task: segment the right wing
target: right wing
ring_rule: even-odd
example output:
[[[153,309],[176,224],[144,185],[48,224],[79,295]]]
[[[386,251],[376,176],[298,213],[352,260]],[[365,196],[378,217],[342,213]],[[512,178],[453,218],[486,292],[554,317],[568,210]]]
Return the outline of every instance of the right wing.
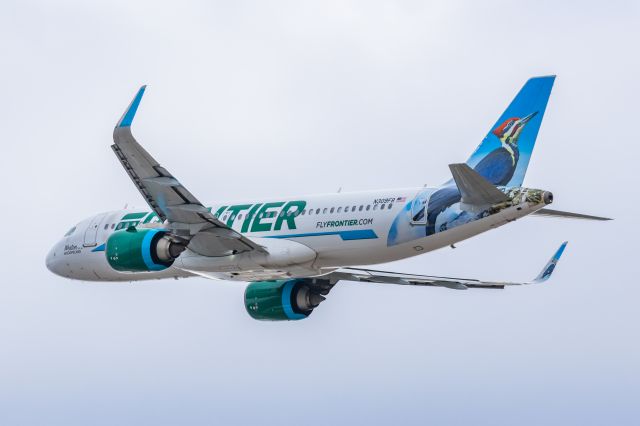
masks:
[[[221,256],[255,250],[265,251],[262,247],[227,226],[219,220],[167,170],[163,167],[136,141],[131,132],[131,125],[146,87],[142,86],[114,129],[112,149],[149,206],[166,225],[168,232],[184,243],[188,243],[191,250],[206,256]]]
[[[329,278],[334,283],[340,280],[354,281],[359,282],[382,283],[406,285],[429,286],[444,287],[459,290],[465,290],[469,288],[502,289],[506,286],[538,284],[548,280],[553,272],[568,242],[564,242],[546,264],[537,277],[530,281],[526,282],[511,282],[489,281],[461,278],[434,276],[407,274],[367,269],[351,268],[341,268],[324,276]]]

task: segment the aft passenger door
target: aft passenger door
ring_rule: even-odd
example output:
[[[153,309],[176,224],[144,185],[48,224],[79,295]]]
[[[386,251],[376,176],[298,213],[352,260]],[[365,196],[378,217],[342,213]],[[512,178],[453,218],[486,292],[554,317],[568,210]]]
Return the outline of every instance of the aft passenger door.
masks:
[[[84,241],[83,246],[88,247],[97,246],[97,236],[99,228],[105,216],[103,213],[102,215],[98,215],[91,219],[85,231],[84,237]]]
[[[427,208],[429,199],[431,194],[424,192],[417,195],[414,199],[411,206],[411,225],[422,225],[426,224],[427,220]]]

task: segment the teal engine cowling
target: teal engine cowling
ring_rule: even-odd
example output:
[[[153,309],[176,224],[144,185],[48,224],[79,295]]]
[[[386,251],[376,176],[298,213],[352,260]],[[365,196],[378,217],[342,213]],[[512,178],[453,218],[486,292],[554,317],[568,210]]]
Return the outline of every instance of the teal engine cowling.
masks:
[[[116,270],[126,272],[138,272],[161,271],[171,266],[175,260],[186,247],[183,243],[174,241],[166,231],[159,229],[138,229],[133,226],[127,229],[113,233],[106,242],[105,252],[109,265]]]
[[[247,287],[245,291],[245,307],[249,315],[256,320],[276,321],[287,320],[298,320],[307,318],[316,307],[323,301],[331,286],[327,280],[305,279],[287,280],[252,282]]]

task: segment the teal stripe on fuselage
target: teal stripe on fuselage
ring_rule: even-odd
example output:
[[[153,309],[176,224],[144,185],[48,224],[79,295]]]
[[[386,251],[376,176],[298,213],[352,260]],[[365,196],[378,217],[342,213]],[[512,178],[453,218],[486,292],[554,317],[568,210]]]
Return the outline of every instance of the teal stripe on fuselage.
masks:
[[[373,239],[377,239],[378,237],[374,231],[370,229],[365,230],[334,231],[312,233],[291,234],[283,235],[279,235],[269,236],[265,238],[296,238],[311,237],[322,236],[337,235],[341,237],[341,239],[347,241],[352,240]]]
[[[267,236],[266,238],[277,238],[281,239],[288,238],[296,238],[311,237],[335,235],[340,236],[342,240],[347,241],[355,240],[374,239],[378,238],[377,234],[371,229],[365,230],[332,231],[327,232],[309,233]],[[106,244],[102,244],[92,250],[94,252],[105,251]]]

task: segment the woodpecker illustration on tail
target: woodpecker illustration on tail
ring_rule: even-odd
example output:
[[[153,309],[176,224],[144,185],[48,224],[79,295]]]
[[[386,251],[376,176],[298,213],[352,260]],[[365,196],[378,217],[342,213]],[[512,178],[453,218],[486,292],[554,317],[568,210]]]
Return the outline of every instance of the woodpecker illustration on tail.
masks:
[[[538,112],[536,111],[531,113],[523,118],[509,118],[491,132],[494,135],[499,139],[502,145],[485,156],[473,169],[477,172],[491,183],[497,186],[505,186],[512,178],[516,170],[520,154],[518,143],[519,138],[526,125]]]

